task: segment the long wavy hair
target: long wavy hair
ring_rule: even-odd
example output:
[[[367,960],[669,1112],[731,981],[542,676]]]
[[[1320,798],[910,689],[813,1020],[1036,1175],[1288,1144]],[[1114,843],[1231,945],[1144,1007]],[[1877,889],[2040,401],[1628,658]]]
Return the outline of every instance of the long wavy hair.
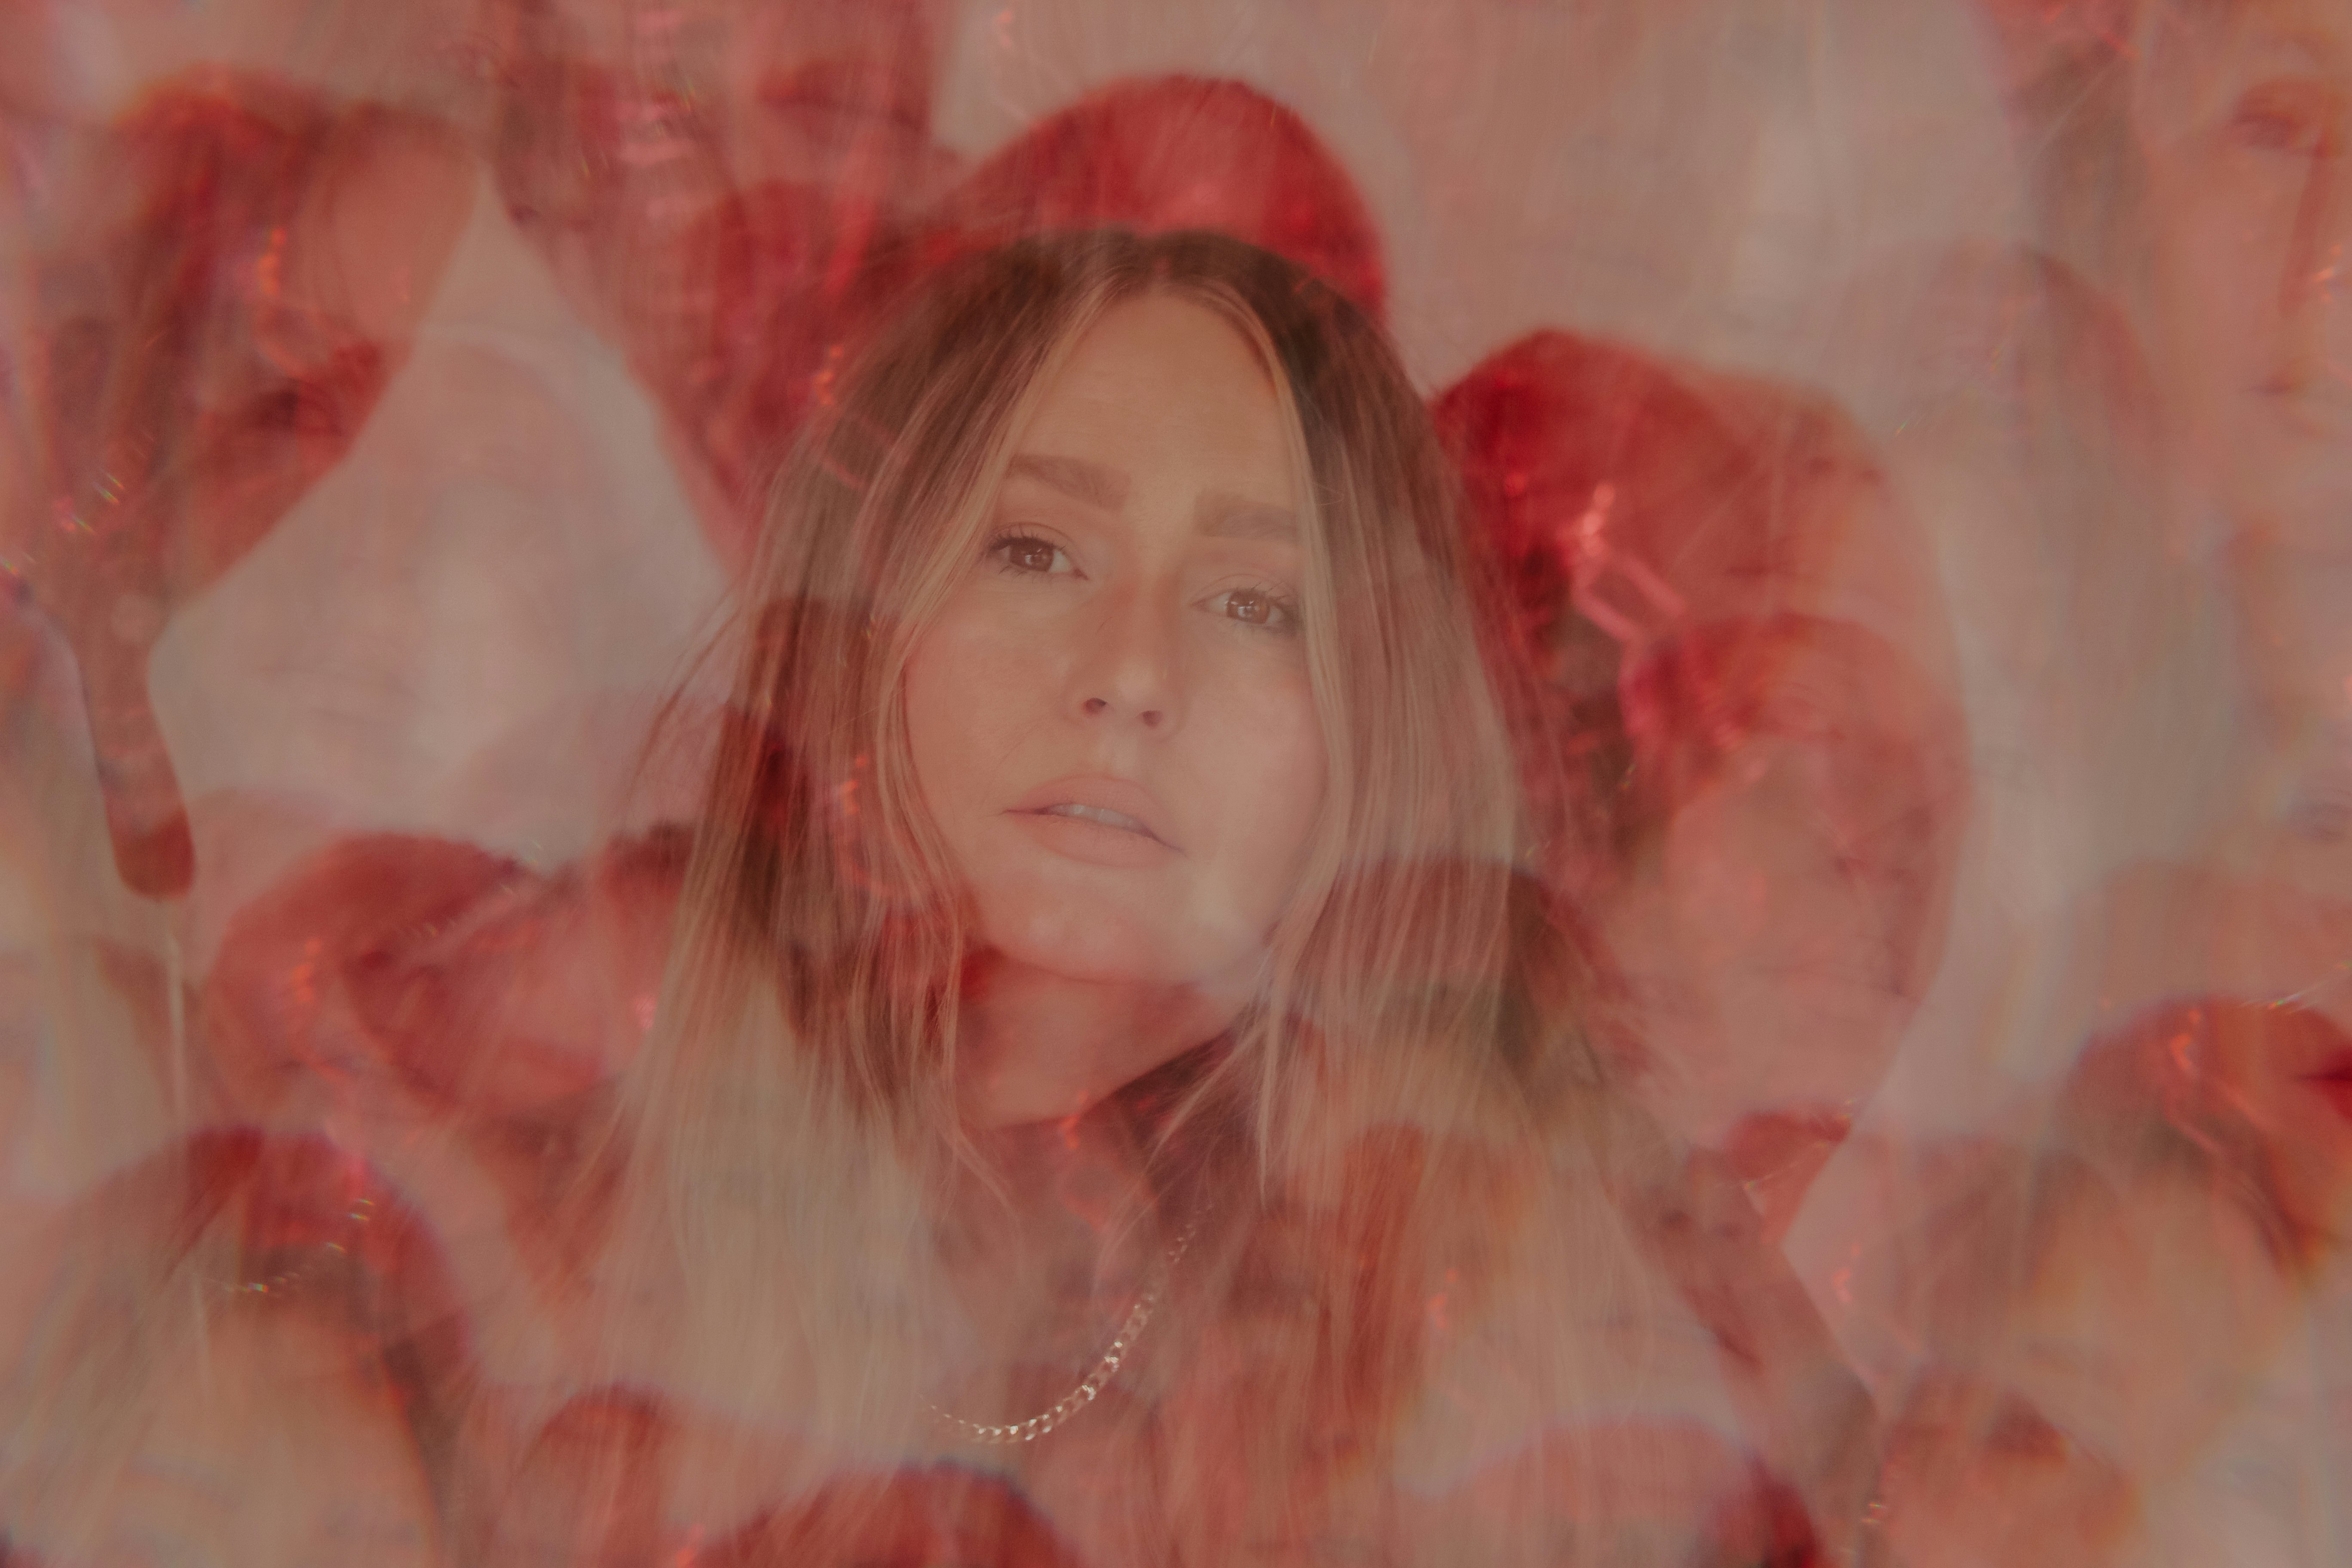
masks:
[[[1302,484],[1307,667],[1331,768],[1303,877],[1265,943],[1257,993],[1154,1126],[1169,1170],[1218,1154],[1223,1215],[1260,1213],[1305,1184],[1334,1197],[1348,1152],[1371,1129],[1407,1127],[1423,1148],[1504,1146],[1556,1165],[1560,1121],[1596,1102],[1604,1073],[1578,1021],[1585,973],[1575,946],[1518,872],[1524,830],[1502,665],[1486,646],[1486,572],[1458,523],[1454,482],[1421,404],[1382,332],[1335,290],[1280,258],[1220,235],[1101,231],[1025,240],[958,263],[930,282],[819,393],[818,412],[782,469],[740,610],[740,644],[654,1033],[631,1080],[633,1236],[656,1264],[623,1289],[674,1347],[663,1373],[749,1414],[772,1413],[855,1449],[903,1451],[929,1373],[958,1342],[932,1254],[929,1199],[968,1151],[953,1106],[960,998],[976,933],[911,770],[902,685],[910,652],[981,544],[995,491],[1031,411],[1088,326],[1122,301],[1160,294],[1204,305],[1251,344],[1276,390]],[[1444,1160],[1420,1154],[1389,1187],[1299,1365],[1395,1363],[1378,1385],[1406,1388],[1418,1297],[1385,1329],[1351,1277],[1449,1187]],[[1204,1311],[1246,1247],[1238,1226],[1219,1264],[1187,1265]],[[1551,1242],[1576,1246],[1576,1224],[1549,1215]],[[1302,1412],[1319,1395],[1267,1396]]]

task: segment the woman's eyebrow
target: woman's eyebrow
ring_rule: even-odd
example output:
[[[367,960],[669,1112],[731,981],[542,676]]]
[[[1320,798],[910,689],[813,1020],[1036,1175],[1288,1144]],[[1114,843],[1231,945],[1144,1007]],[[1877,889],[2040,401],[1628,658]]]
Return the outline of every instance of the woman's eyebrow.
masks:
[[[1287,509],[1221,493],[1212,493],[1202,497],[1198,509],[1200,534],[1209,538],[1276,542],[1295,545],[1300,542],[1300,532],[1296,515]]]
[[[1007,468],[1007,478],[1028,478],[1103,510],[1117,510],[1124,504],[1129,487],[1128,477],[1113,469],[1080,458],[1029,454],[1014,455]]]

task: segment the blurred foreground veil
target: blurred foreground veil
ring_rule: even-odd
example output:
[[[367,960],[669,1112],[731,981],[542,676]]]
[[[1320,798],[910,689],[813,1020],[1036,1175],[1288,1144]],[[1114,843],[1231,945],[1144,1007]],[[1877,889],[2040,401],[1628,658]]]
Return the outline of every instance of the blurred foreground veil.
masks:
[[[1199,5],[719,0],[0,0],[0,1563],[2336,1563],[2352,1547],[2352,1300],[2341,1247],[2352,1180],[2352,583],[2341,247],[2352,216],[2352,8],[2336,0],[1215,0]],[[1011,241],[1097,228],[1218,232],[1276,255],[1391,337],[1450,469],[1525,805],[1508,882],[1508,1027],[1583,1074],[1533,1146],[1330,1079],[1328,1163],[1285,1186],[1207,1118],[1157,1183],[1235,1178],[1184,1237],[1157,1347],[1047,1440],[981,1449],[871,1415],[975,1324],[903,1310],[928,1282],[909,1228],[843,1243],[824,1309],[873,1347],[871,1407],[825,1431],[762,1395],[782,1326],[696,1317],[619,1258],[648,1198],[627,1109],[662,1010],[709,764],[761,623],[735,614],[788,453],[931,281]],[[1194,1107],[1190,1058],[1129,1088],[1119,1138]],[[1066,1184],[1055,1211],[1079,1232],[1142,1246],[1114,1193]]]

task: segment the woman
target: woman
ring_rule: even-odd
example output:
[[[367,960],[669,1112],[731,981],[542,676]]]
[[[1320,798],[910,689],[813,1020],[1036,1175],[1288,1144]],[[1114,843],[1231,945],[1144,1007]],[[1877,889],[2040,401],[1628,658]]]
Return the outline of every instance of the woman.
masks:
[[[746,597],[747,642],[688,876],[659,1021],[632,1071],[624,1215],[605,1275],[618,1392],[593,1395],[509,1477],[501,1560],[627,1542],[728,1541],[727,1560],[827,1562],[904,1550],[908,1518],[934,1519],[920,1550],[960,1560],[1139,1562],[1575,1560],[1586,1550],[1687,1561],[1696,1540],[1750,1561],[1794,1529],[1741,1441],[1743,1405],[1611,1192],[1656,1198],[1668,1171],[1657,1142],[1619,1110],[1580,1015],[1592,992],[1576,945],[1515,878],[1522,832],[1502,700],[1480,646],[1482,593],[1433,434],[1389,347],[1359,310],[1286,262],[1221,237],[1104,233],[1022,243],[961,264],[902,311],[836,387],[786,469]],[[1601,1440],[1640,1416],[1641,1442]]]
[[[1736,1184],[1688,1185],[1657,1135],[1620,1106],[1582,1016],[1597,989],[1566,926],[1517,875],[1523,828],[1478,580],[1426,418],[1376,327],[1295,267],[1233,239],[1097,234],[1021,244],[958,264],[903,309],[832,389],[788,466],[744,600],[745,642],[685,881],[654,1031],[625,1071],[619,1136],[579,1160],[584,1198],[547,1256],[595,1258],[548,1289],[605,1347],[570,1399],[454,1368],[336,1403],[318,1453],[413,1452],[430,1474],[430,1545],[454,1562],[1132,1563],[1799,1561],[1856,1455],[1851,1381],[1818,1356]],[[116,1513],[116,1487],[211,1410],[203,1314],[180,1336],[166,1291],[144,1359],[43,1354],[0,1422],[26,1501],[17,1544],[78,1563],[75,1522]],[[450,1321],[444,1299],[401,1268],[365,1321],[384,1344]],[[246,1239],[203,1278],[308,1280],[312,1268]],[[127,1389],[120,1442],[77,1420],[82,1376]],[[266,1314],[239,1343],[240,1366],[271,1364]],[[275,1384],[223,1417],[266,1431]],[[515,1361],[481,1321],[480,1363]],[[313,1246],[322,1279],[351,1237]]]

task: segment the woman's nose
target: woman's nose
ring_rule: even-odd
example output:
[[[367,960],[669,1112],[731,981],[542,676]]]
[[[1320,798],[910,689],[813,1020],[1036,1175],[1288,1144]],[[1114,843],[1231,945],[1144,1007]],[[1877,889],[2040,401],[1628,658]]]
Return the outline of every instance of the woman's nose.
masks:
[[[2301,325],[2308,348],[2325,357],[2326,370],[2339,379],[2352,364],[2352,158],[2332,140],[2313,155],[2296,216],[2294,240],[2282,284],[2286,315]]]
[[[1131,591],[1104,595],[1090,631],[1076,659],[1072,691],[1079,716],[1092,723],[1132,723],[1149,731],[1168,731],[1180,721],[1181,707],[1174,615],[1146,593]]]

